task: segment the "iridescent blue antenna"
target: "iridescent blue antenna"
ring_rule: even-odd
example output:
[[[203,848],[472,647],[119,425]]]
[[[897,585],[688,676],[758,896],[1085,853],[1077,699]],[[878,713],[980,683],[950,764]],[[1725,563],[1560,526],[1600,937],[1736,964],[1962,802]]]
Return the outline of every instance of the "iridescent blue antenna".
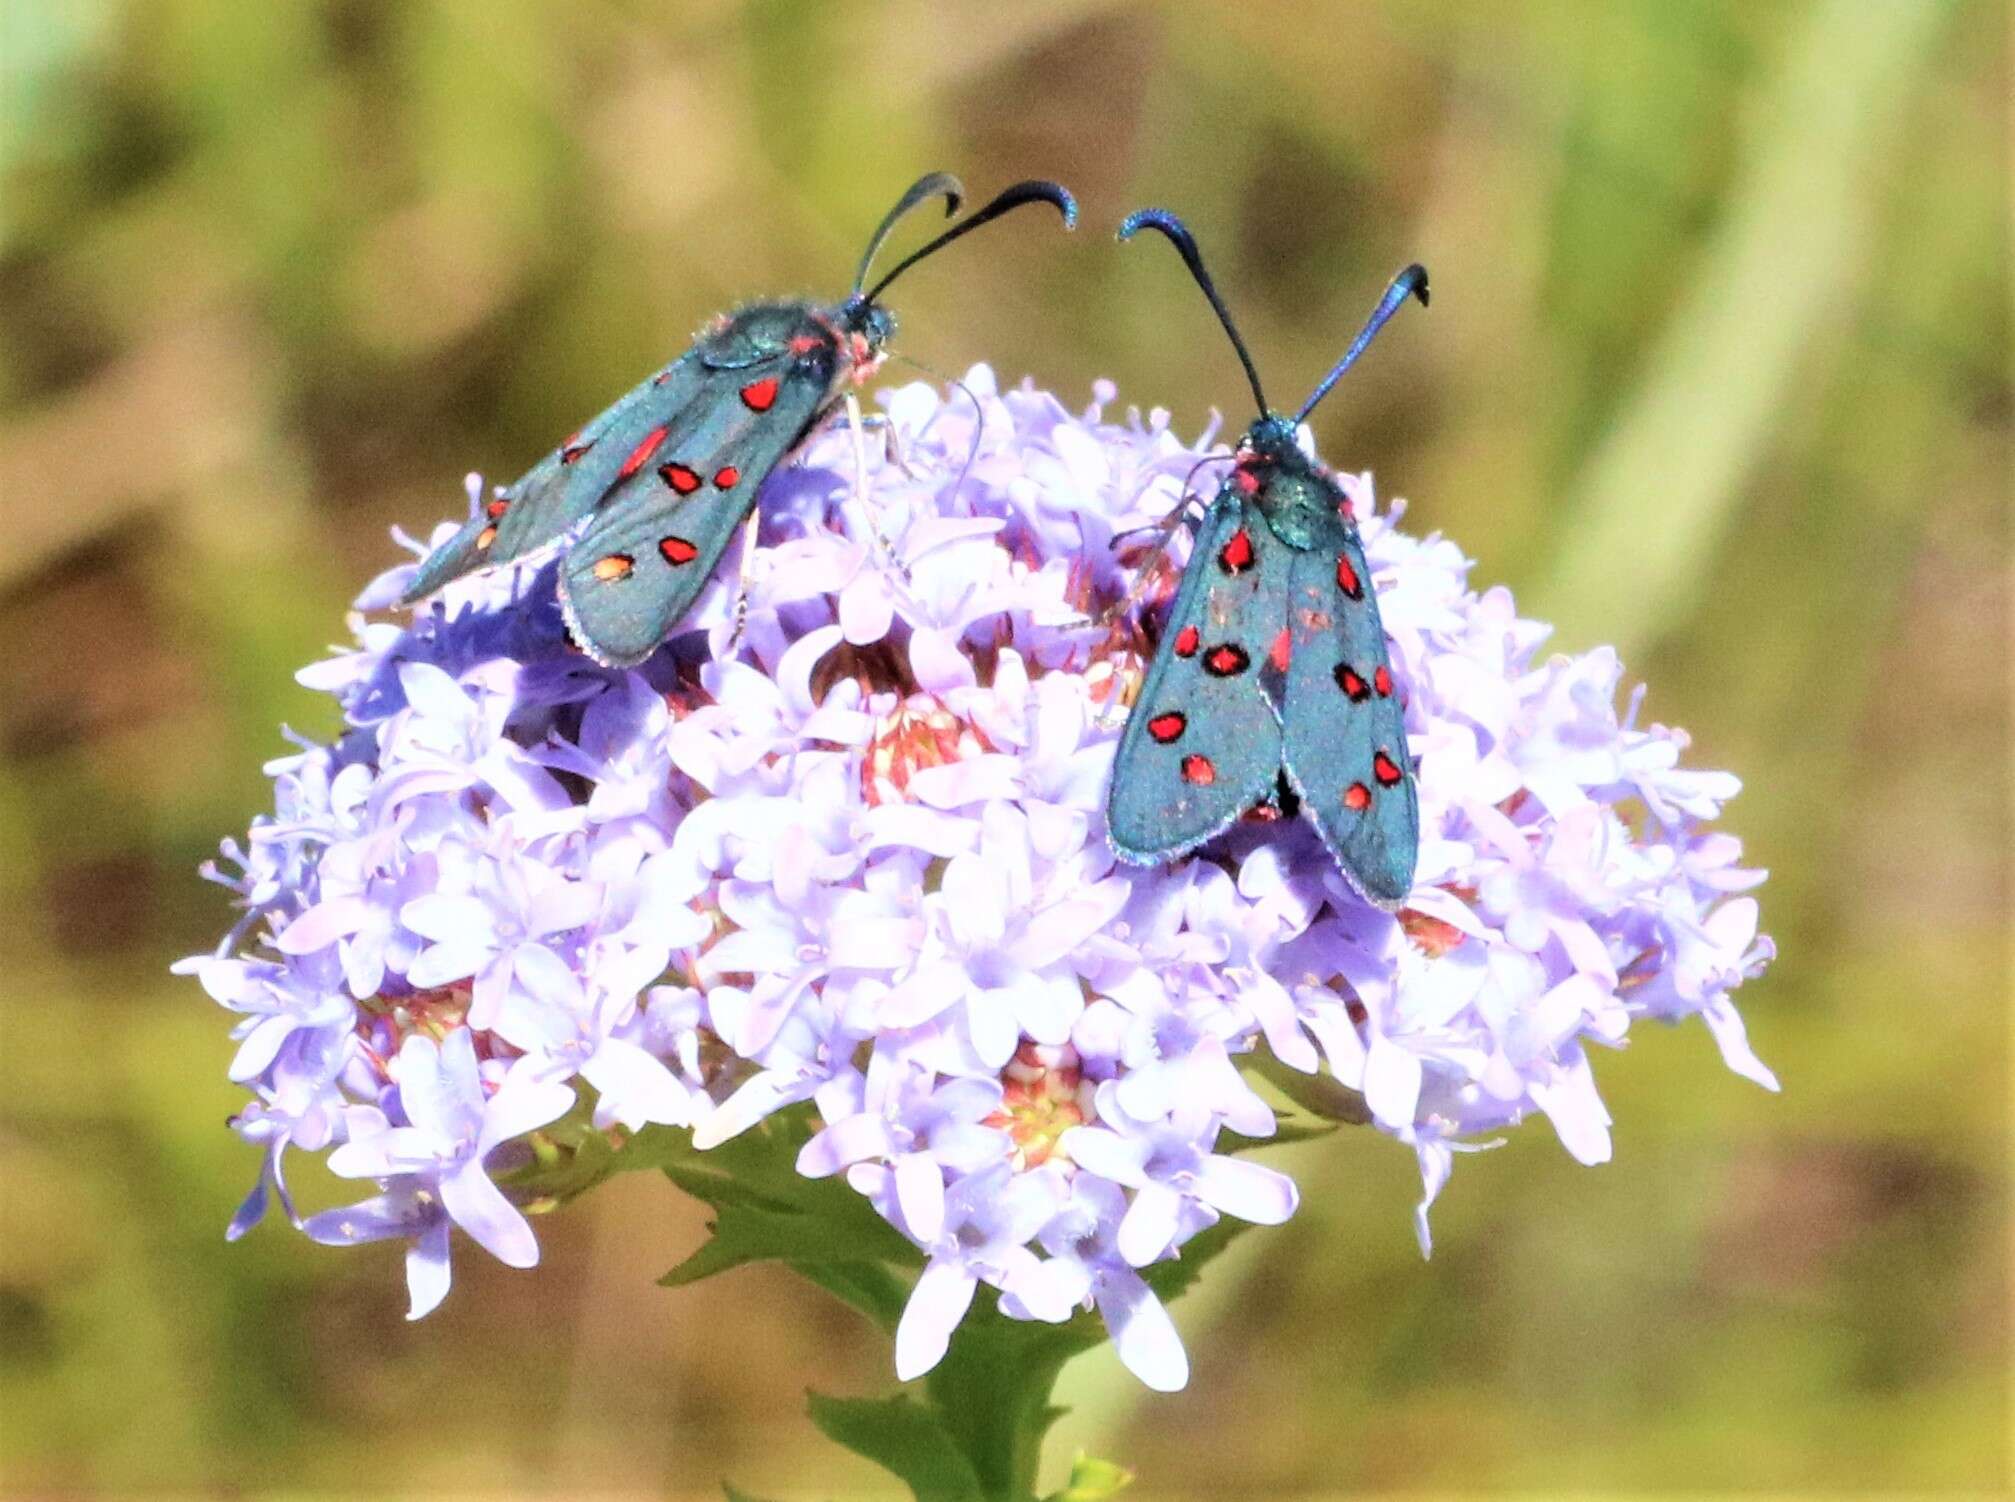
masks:
[[[1423,307],[1429,304],[1428,276],[1424,267],[1416,263],[1408,266],[1395,277],[1364,327],[1337,364],[1322,381],[1295,415],[1296,425],[1300,424],[1365,350],[1382,327],[1393,317],[1409,296],[1417,296]]]
[[[1067,230],[1076,227],[1077,207],[1074,198],[1062,185],[1046,180],[1027,180],[1010,186],[986,204],[903,259],[868,291],[853,296],[872,305],[889,285],[908,268],[971,231],[1026,203],[1045,202],[1059,210]],[[933,192],[946,192],[937,177],[921,180],[892,214],[889,224],[906,207]],[[947,192],[954,211],[959,199]],[[956,187],[955,181],[945,177],[942,181]]]
[[[1182,221],[1169,211],[1158,208],[1144,208],[1127,216],[1116,236],[1123,243],[1144,227],[1158,230],[1174,244],[1226,331],[1243,366],[1261,415],[1269,412],[1257,372],[1248,350],[1204,265],[1194,238]]]

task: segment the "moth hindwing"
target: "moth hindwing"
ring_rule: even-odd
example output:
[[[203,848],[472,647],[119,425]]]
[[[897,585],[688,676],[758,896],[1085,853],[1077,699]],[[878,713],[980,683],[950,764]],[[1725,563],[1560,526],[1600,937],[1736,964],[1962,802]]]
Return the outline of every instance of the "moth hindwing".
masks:
[[[1123,223],[1120,239],[1150,227],[1171,239],[1233,341],[1261,413],[1239,442],[1233,467],[1205,516],[1163,632],[1117,751],[1107,803],[1110,842],[1121,858],[1144,863],[1176,857],[1209,839],[1284,784],[1281,807],[1298,802],[1355,890],[1377,905],[1397,908],[1412,890],[1418,851],[1418,798],[1403,706],[1366,558],[1344,490],[1297,443],[1300,423],[1409,295],[1427,301],[1426,273],[1415,265],[1397,276],[1360,336],[1295,416],[1269,409],[1255,368],[1185,226],[1163,210],[1142,210]]]
[[[894,329],[893,316],[877,301],[894,277],[958,237],[1027,202],[1049,202],[1073,226],[1076,206],[1065,188],[1042,180],[1017,183],[904,259],[870,288],[863,289],[875,253],[900,217],[938,197],[956,214],[964,191],[949,174],[930,174],[914,183],[877,227],[847,298],[829,307],[802,301],[758,303],[717,320],[692,348],[628,392],[495,497],[420,566],[403,599],[412,604],[465,574],[524,558],[582,527],[567,547],[559,573],[560,601],[573,637],[588,654],[611,667],[634,664],[646,658],[691,608],[769,475],[831,407],[843,382],[871,376]]]

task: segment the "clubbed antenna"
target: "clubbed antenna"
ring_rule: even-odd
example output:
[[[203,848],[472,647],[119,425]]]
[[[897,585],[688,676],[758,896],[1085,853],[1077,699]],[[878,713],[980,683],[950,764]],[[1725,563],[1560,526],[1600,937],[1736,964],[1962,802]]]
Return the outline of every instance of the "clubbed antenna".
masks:
[[[1337,364],[1322,381],[1296,414],[1295,421],[1300,424],[1358,358],[1383,326],[1393,317],[1409,296],[1417,296],[1423,307],[1429,304],[1428,276],[1424,267],[1416,263],[1406,267],[1394,278],[1364,327]]]
[[[988,203],[902,260],[866,293],[855,293],[864,302],[873,303],[894,280],[910,267],[967,233],[1025,204],[1036,202],[1048,203],[1060,211],[1066,230],[1076,227],[1077,207],[1073,196],[1062,185],[1046,180],[1027,180],[1009,187]],[[915,195],[923,187],[921,183],[910,191]]]
[[[1117,238],[1124,243],[1143,227],[1157,229],[1174,244],[1226,331],[1243,366],[1261,415],[1269,411],[1257,372],[1248,350],[1204,265],[1194,238],[1182,221],[1170,212],[1159,208],[1144,208],[1128,216],[1119,229]]]
[[[965,197],[963,186],[957,178],[947,173],[930,173],[917,180],[887,213],[872,236],[860,263],[852,288],[854,295],[860,294],[872,262],[896,224],[909,213],[930,198],[942,196],[946,202],[946,218],[956,214]]]

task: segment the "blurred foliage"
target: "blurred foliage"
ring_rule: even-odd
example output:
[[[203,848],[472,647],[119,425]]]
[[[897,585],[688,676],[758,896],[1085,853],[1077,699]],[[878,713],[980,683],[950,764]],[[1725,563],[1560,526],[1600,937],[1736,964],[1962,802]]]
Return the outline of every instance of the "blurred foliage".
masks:
[[[0,1115],[0,1466],[11,1494],[713,1495],[729,1473],[763,1496],[887,1495],[870,1467],[835,1458],[802,1416],[800,1392],[883,1393],[886,1351],[868,1325],[766,1267],[672,1293],[652,1281],[700,1241],[702,1210],[635,1176],[544,1222],[545,1265],[516,1275],[464,1247],[448,1305],[408,1327],[395,1250],[331,1253],[272,1227],[229,1249],[220,1232],[255,1163],[226,1131],[225,1020],[165,963],[213,943],[226,914],[191,868],[265,803],[278,722],[332,728],[289,675],[334,636],[355,587],[397,557],[384,532],[460,512],[465,468],[506,480],[724,305],[754,294],[839,287],[889,195],[924,168],[957,169],[977,191],[1045,172],[1080,191],[1087,225],[1072,241],[1011,223],[904,280],[902,351],[942,372],[982,359],[1076,398],[1100,374],[1194,429],[1214,402],[1244,417],[1237,368],[1172,257],[1109,244],[1124,210],[1162,201],[1187,215],[1283,400],[1326,368],[1394,267],[1416,256],[1434,269],[1434,309],[1400,322],[1317,422],[1330,456],[1370,468],[1579,648],[1620,641],[1657,717],[1693,728],[1699,760],[1747,778],[1730,822],[1774,875],[1761,896],[1784,958],[1740,999],[1787,1093],[1773,1100],[1721,1070],[1701,1029],[1645,1039],[1597,1067],[1619,1125],[1616,1165],[1579,1170],[1537,1124],[1456,1175],[1423,1265],[1406,1219],[1418,1186],[1406,1153],[1354,1134],[1276,1150],[1306,1190],[1293,1225],[1241,1240],[1179,1311],[1197,1367],[1186,1395],[1149,1398],[1100,1353],[1069,1369],[1056,1487],[1073,1444],[1137,1467],[1141,1497],[1688,1491],[1987,1493],[2008,1481],[2008,478],[2010,472],[2008,14],[1983,0],[1602,0],[975,4],[471,0],[0,0],[0,987],[8,1086]]]

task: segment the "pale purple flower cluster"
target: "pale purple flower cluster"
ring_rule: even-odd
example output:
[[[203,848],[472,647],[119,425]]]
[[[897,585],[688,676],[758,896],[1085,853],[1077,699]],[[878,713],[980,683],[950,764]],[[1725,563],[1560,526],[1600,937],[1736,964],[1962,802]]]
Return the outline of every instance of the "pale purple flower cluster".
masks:
[[[1366,906],[1299,821],[1241,824],[1202,857],[1151,869],[1116,865],[1102,835],[1104,790],[1142,639],[1102,620],[1148,551],[1125,535],[1168,514],[1213,436],[1182,443],[1162,413],[1109,420],[1110,386],[1080,415],[1033,387],[1001,392],[982,366],[947,396],[914,384],[885,398],[888,431],[865,441],[838,419],[768,483],[740,639],[732,608],[744,562],[733,548],[684,633],[636,671],[604,670],[568,646],[547,566],[502,570],[455,584],[404,627],[354,616],[355,643],[300,676],[341,703],[346,732],[273,763],[277,811],[226,852],[245,915],[214,956],[184,963],[239,1021],[232,1074],[253,1096],[235,1126],[266,1155],[232,1235],[263,1215],[271,1187],[300,1228],[326,1243],[403,1238],[415,1317],[446,1294],[451,1222],[512,1266],[537,1260],[529,1223],[492,1178],[590,1088],[597,1127],[688,1126],[703,1149],[807,1099],[823,1124],[796,1165],[807,1176],[842,1174],[928,1257],[896,1338],[899,1375],[930,1369],[983,1281],[1013,1317],[1054,1321],[1095,1306],[1143,1382],[1179,1388],[1188,1366],[1171,1322],[1140,1273],[1223,1216],[1276,1224],[1295,1211],[1296,1185],[1219,1141],[1270,1136],[1276,1115],[1239,1063],[1256,1050],[1359,1091],[1373,1124],[1417,1152],[1426,1188],[1418,1232],[1458,1150],[1537,1109],[1581,1162],[1611,1151],[1588,1045],[1620,1046],[1634,1017],[1703,1017],[1730,1067],[1772,1088],[1727,994],[1769,959],[1735,838],[1707,830],[1737,780],[1679,767],[1684,735],[1615,711],[1621,668],[1612,652],[1538,658],[1547,628],[1519,618],[1506,591],[1471,592],[1455,545],[1399,533],[1363,478],[1351,480],[1419,766],[1424,838],[1415,894],[1397,916]],[[374,1187],[358,1204],[299,1216],[281,1174],[291,1145]],[[415,566],[406,563],[367,588],[359,612],[389,606]]]

